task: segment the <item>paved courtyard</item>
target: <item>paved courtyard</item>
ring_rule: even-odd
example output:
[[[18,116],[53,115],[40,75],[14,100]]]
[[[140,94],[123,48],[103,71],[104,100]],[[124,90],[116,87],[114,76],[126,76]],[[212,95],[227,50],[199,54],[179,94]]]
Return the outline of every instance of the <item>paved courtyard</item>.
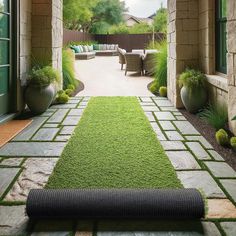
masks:
[[[167,222],[141,223],[113,222],[75,222],[36,222],[29,224],[25,212],[25,202],[30,189],[44,187],[57,161],[73,132],[89,100],[89,97],[76,97],[70,99],[69,103],[64,105],[55,105],[42,115],[34,118],[33,122],[10,142],[0,149],[0,235],[82,235],[90,236],[94,232],[101,236],[116,235],[180,235],[174,222],[168,222],[168,228],[163,227]],[[188,224],[178,223],[182,231],[181,235],[220,235],[224,232],[228,235],[236,235],[236,173],[213,148],[209,142],[188,122],[178,109],[174,108],[166,98],[150,97],[137,97],[152,127],[166,152],[182,183],[187,188],[199,188],[207,198],[208,210],[207,218],[199,225],[195,222],[192,228],[187,227]]]
[[[141,76],[138,74],[132,72],[128,72],[127,76],[125,76],[125,70],[121,71],[121,67],[118,61],[119,61],[117,56],[108,57],[98,56],[94,59],[88,60],[77,60],[75,64],[76,71],[79,79],[85,84],[85,89],[79,93],[79,96],[150,96],[152,95],[147,88],[148,84],[154,80],[150,77],[146,76]]]

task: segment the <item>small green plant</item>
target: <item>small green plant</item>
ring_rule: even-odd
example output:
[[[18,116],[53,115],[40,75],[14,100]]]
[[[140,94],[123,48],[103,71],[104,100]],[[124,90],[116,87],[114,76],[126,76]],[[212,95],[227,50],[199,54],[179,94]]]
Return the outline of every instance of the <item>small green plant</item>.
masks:
[[[40,69],[33,68],[30,74],[28,79],[28,83],[30,86],[37,87],[45,87],[56,81],[57,82],[59,83],[60,79],[60,77],[59,72],[50,66],[45,66],[47,67],[39,68]]]
[[[73,92],[75,92],[71,89],[66,89],[65,92],[69,97],[72,97],[73,96]]]
[[[159,85],[158,84],[157,80],[154,80],[150,86],[149,88],[152,93],[156,95],[158,94]]]
[[[58,94],[57,100],[56,98],[57,103],[62,104],[64,104],[68,102],[69,100],[69,96],[67,94],[63,93],[59,95]]]
[[[185,88],[189,89],[190,93],[195,89],[207,88],[206,87],[207,80],[206,77],[202,72],[192,69],[187,69],[180,75],[179,79],[179,83],[180,87],[187,87]]]
[[[215,104],[215,105],[210,104],[209,106],[204,109],[199,113],[199,117],[204,120],[212,126],[217,130],[224,128],[226,124],[228,121],[228,114],[227,107],[223,105],[219,104]]]
[[[220,129],[220,130],[216,132],[216,137],[215,135],[217,143],[222,146],[225,146],[229,145],[229,138],[228,134],[224,129]]]
[[[163,97],[167,97],[167,87],[162,87],[164,86],[160,87],[159,92],[160,96]]]
[[[233,150],[236,151],[236,137],[232,137],[230,140],[230,144]]]
[[[75,86],[73,84],[69,84],[67,87],[67,89],[70,89],[74,91],[75,90]]]
[[[63,82],[63,87],[64,89],[68,88],[69,85],[73,85],[76,86],[76,83],[77,81],[75,77],[74,60],[74,56],[72,51],[70,50],[63,49],[62,56],[62,64]]]

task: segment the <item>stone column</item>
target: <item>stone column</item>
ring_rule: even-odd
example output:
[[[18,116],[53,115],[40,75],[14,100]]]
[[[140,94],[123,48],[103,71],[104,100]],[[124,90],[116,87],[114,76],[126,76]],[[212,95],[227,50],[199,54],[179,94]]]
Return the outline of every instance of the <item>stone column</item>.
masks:
[[[62,71],[62,55],[63,33],[63,14],[62,12],[63,8],[63,4],[62,0],[32,0],[32,55],[34,59],[51,63],[53,67],[61,73]]]
[[[230,125],[230,127],[236,136],[236,121],[231,121],[232,119],[236,114],[236,1],[234,0],[228,0],[228,10],[227,14],[228,20],[227,26],[228,38],[227,44],[228,48],[228,73],[227,71],[228,76],[229,94],[228,92],[229,97],[228,106]]]
[[[180,108],[183,106],[180,97],[180,92],[178,84],[178,79],[179,75],[186,67],[191,66],[198,66],[199,62],[198,58],[199,58],[198,50],[199,36],[198,32],[199,28],[199,18],[198,20],[199,12],[199,0],[168,0],[168,34],[167,38],[168,42],[168,98],[173,102],[176,107]]]

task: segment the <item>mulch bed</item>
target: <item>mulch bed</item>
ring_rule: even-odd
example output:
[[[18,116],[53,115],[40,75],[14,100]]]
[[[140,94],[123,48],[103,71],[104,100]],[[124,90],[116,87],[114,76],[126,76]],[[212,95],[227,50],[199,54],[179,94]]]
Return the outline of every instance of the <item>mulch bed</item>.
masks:
[[[201,119],[196,115],[188,113],[186,110],[183,109],[179,111],[186,117],[188,121],[192,123],[192,124],[207,140],[214,148],[225,160],[235,171],[236,169],[236,151],[235,153],[232,149],[223,147],[219,145],[216,141],[215,136],[215,129],[206,122]]]

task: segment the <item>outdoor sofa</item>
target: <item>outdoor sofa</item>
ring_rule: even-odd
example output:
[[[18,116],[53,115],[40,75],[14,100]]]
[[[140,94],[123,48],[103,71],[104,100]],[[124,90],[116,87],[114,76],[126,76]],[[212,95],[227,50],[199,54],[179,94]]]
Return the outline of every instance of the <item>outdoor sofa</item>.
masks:
[[[118,46],[119,45],[113,44],[96,44],[92,45],[71,45],[70,47],[75,53],[75,58],[81,60],[86,60],[95,58],[95,56],[117,56],[118,54],[118,50],[117,52]]]

